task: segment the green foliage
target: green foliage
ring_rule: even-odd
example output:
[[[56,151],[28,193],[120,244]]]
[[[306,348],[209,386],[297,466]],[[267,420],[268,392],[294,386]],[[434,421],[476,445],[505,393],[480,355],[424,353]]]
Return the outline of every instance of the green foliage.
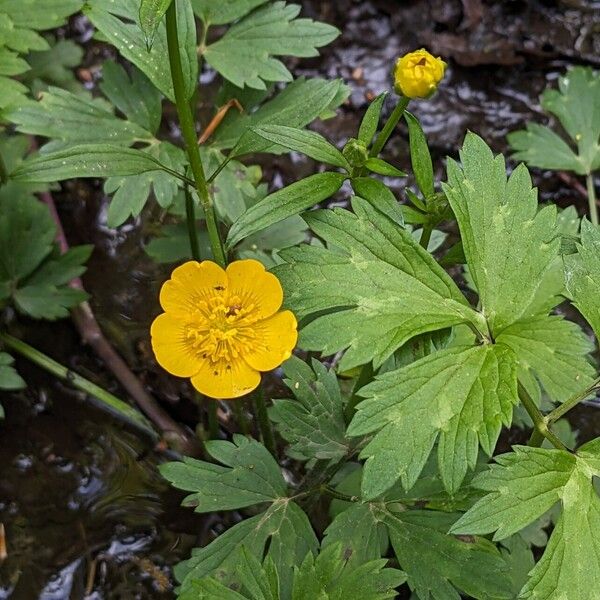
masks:
[[[600,525],[600,502],[591,477],[599,475],[600,459],[598,439],[581,447],[576,455],[560,450],[515,446],[513,452],[496,457],[496,464],[475,479],[473,485],[487,493],[452,528],[453,533],[494,533],[494,539],[502,539],[518,531],[539,517],[559,501],[562,510],[545,552],[530,574],[530,579],[521,591],[519,599],[556,600],[570,598],[593,600],[600,583],[600,553],[597,548],[596,534]]]
[[[22,82],[10,78],[17,75],[27,80],[31,62],[18,55],[33,52],[39,54],[48,54],[50,49],[48,42],[39,32],[60,26],[66,21],[67,17],[79,10],[82,4],[82,0],[47,0],[41,5],[35,0],[0,0],[0,109],[24,101],[27,88]]]
[[[559,90],[548,89],[542,94],[541,103],[543,109],[558,118],[564,130],[569,136],[571,146],[550,128],[529,122],[526,129],[509,134],[508,139],[515,153],[514,158],[526,161],[529,165],[546,169],[569,170],[579,174],[588,174],[600,167],[600,147],[598,143],[600,136],[600,74],[587,67],[574,67],[559,79]]]
[[[212,0],[192,0],[192,4],[195,12],[203,21],[206,27],[210,25],[221,25],[235,21],[243,17],[252,10],[260,5],[264,4],[269,0],[221,0],[219,3]]]
[[[24,381],[13,366],[14,360],[12,356],[5,352],[0,352],[0,390],[17,390],[22,389],[27,386]],[[2,408],[0,404],[0,418],[4,417],[3,416]]]
[[[386,560],[374,560],[351,569],[340,545],[330,545],[315,557],[309,552],[300,566],[295,570],[290,600],[305,600],[309,598],[321,600],[385,600],[396,596],[395,588],[403,582],[405,578],[401,572],[395,569],[385,569]],[[204,598],[228,600],[284,600],[290,596],[280,594],[278,572],[273,562],[268,559],[262,564],[248,551],[241,549],[237,570],[237,580],[234,585],[239,592],[211,577],[197,580],[192,583],[189,592],[179,596],[179,600],[196,600]]]
[[[269,195],[253,205],[236,220],[229,231],[226,244],[231,248],[245,238],[285,219],[293,216],[330,197],[338,191],[347,177],[343,174],[331,172],[324,172],[307,177]]]
[[[10,174],[10,178],[17,182],[38,183],[53,182],[77,178],[100,178],[135,175],[152,171],[162,170],[175,176],[182,177],[147,152],[131,148],[126,148],[109,144],[84,144],[70,146],[64,150],[40,154],[23,162]]]
[[[168,55],[165,23],[161,22],[156,29],[152,44],[152,48],[148,51],[140,19],[140,0],[112,0],[108,3],[104,0],[88,0],[84,12],[101,34],[103,39],[111,43],[120,53],[125,58],[138,67],[167,98],[174,101],[174,94]],[[190,2],[185,0],[174,0],[177,4],[178,28],[186,95],[190,97],[196,88],[198,75],[198,63],[196,49],[196,27]]]
[[[425,135],[419,122],[410,112],[404,110],[403,114],[408,126],[411,161],[417,185],[424,198],[429,198],[435,193],[432,161]]]
[[[205,47],[203,54],[207,62],[224,77],[240,88],[246,86],[257,89],[266,89],[266,82],[279,81],[292,81],[292,76],[283,63],[274,57],[283,55],[303,57],[318,56],[317,48],[326,45],[339,35],[339,30],[329,25],[315,22],[310,19],[297,19],[301,6],[282,2],[273,2],[261,7],[239,22],[233,25],[221,39]]]
[[[358,411],[347,433],[355,436],[378,432],[361,453],[361,457],[367,458],[362,484],[362,494],[368,499],[382,495],[399,477],[405,489],[410,489],[416,481],[439,435],[438,462],[441,475],[447,490],[452,493],[458,490],[469,468],[473,469],[477,461],[479,444],[488,455],[492,454],[502,426],[509,426],[512,420],[512,409],[517,400],[517,387],[514,355],[509,348],[501,344],[442,350],[399,369],[383,375],[359,392],[368,398],[358,406]]]
[[[141,0],[139,16],[140,25],[145,36],[148,49],[151,50],[156,31],[168,8],[173,0]]]
[[[288,597],[292,585],[293,567],[301,562],[307,552],[316,552],[317,539],[305,514],[294,501],[286,496],[286,485],[277,464],[263,445],[236,434],[232,442],[214,441],[207,443],[207,452],[226,467],[186,458],[184,462],[168,463],[161,467],[161,473],[175,486],[194,493],[186,498],[186,503],[195,507],[198,512],[229,510],[270,502],[266,511],[235,525],[204,548],[195,550],[190,559],[178,565],[176,573],[184,592],[197,580],[209,574],[218,568],[221,573],[234,573],[237,564],[231,552],[241,543],[255,555],[261,556],[268,541],[267,557],[271,558],[278,569],[283,597]]]
[[[68,286],[69,280],[80,275],[85,269],[82,265],[88,258],[92,248],[88,246],[77,247],[62,255],[57,254],[53,244],[56,232],[56,228],[47,207],[31,197],[24,197],[18,202],[14,202],[10,199],[0,199],[0,238],[0,302],[12,301],[19,311],[34,318],[55,319],[68,316],[68,310],[86,299],[87,295],[81,291]]]
[[[226,441],[208,441],[205,446],[206,450],[211,457],[225,465],[224,467],[186,457],[183,462],[167,463],[161,467],[161,473],[171,484],[179,489],[196,492],[184,499],[183,505],[194,507],[196,512],[212,512],[216,510],[233,510],[265,502],[273,501],[285,495],[286,485],[276,462],[263,445],[239,435],[233,437],[233,443]]]
[[[525,316],[542,282],[545,273],[558,253],[560,245],[556,229],[556,207],[548,206],[538,211],[536,190],[532,189],[529,173],[523,164],[517,167],[507,180],[504,159],[501,155],[495,157],[483,140],[468,132],[460,154],[462,167],[452,160],[448,162],[448,183],[443,186],[457,219],[470,274],[479,295],[482,311],[488,322],[492,335],[496,336],[505,328]]]
[[[371,142],[376,134],[384,101],[389,94],[385,92],[376,97],[369,105],[359,127],[358,138],[365,146],[368,146]]]
[[[600,281],[600,230],[584,219],[581,225],[581,243],[577,246],[579,254],[565,257],[566,267],[566,285],[575,305],[593,328],[596,337],[600,340],[600,299],[597,292]]]
[[[424,600],[460,600],[458,589],[477,599],[498,598],[512,598],[507,573],[507,566],[492,544],[481,538],[460,539],[445,533],[458,516],[454,514],[420,510],[402,510],[402,506],[394,503],[352,503],[335,518],[327,530],[324,545],[341,544],[347,553],[361,562],[370,561],[384,553],[390,543],[401,568],[406,572],[409,586]]]
[[[287,305],[302,319],[308,317],[312,319],[302,330],[299,345],[308,350],[319,350],[328,355],[348,348],[340,363],[340,369],[346,370],[373,360],[378,366],[413,336],[464,322],[479,323],[479,316],[468,305],[453,281],[437,264],[430,254],[420,247],[413,237],[363,200],[355,199],[353,203],[355,214],[339,209],[308,213],[305,218],[312,230],[331,245],[332,249],[307,245],[283,251],[279,255],[288,263],[275,268],[275,272],[284,286]]]
[[[351,90],[340,80],[328,81],[316,78],[312,79],[299,78],[285,87],[282,91],[253,111],[250,110],[256,106],[255,102],[242,103],[245,113],[230,112],[214,134],[212,145],[220,150],[234,148],[233,155],[238,156],[250,152],[264,152],[273,150],[273,144],[266,140],[247,133],[253,128],[268,125],[279,125],[297,128],[302,128],[315,119],[325,117],[345,100]],[[282,147],[275,147],[279,153]],[[243,91],[236,88],[235,92]]]
[[[312,368],[300,359],[293,357],[284,363],[285,382],[295,396],[295,400],[282,399],[274,400],[269,416],[278,426],[280,434],[290,445],[288,452],[290,456],[298,460],[306,460],[317,459],[338,462],[346,456],[350,445],[345,435],[344,404],[335,373],[326,369],[319,361],[312,360]]]
[[[342,168],[349,171],[351,167],[340,151],[331,144],[322,136],[316,132],[303,130],[281,125],[264,125],[258,127],[252,128],[252,132],[278,146],[281,146],[289,150],[297,151],[317,161]]]

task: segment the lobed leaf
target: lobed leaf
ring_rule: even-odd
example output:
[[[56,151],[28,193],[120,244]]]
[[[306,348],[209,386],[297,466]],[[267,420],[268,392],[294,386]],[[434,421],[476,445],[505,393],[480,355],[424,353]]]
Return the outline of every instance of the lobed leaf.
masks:
[[[273,57],[284,55],[303,57],[318,56],[317,48],[326,45],[339,35],[339,31],[334,27],[308,19],[296,19],[300,11],[300,6],[283,2],[275,2],[259,8],[242,20],[231,27],[222,38],[206,47],[203,58],[224,77],[239,87],[246,86],[257,89],[266,89],[266,81],[292,81],[292,76],[283,63]]]

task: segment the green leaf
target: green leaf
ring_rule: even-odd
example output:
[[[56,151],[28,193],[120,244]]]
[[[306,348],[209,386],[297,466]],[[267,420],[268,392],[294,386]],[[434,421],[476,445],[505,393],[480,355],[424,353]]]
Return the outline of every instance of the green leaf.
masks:
[[[83,56],[83,48],[71,40],[59,40],[52,43],[48,50],[37,52],[32,52],[28,55],[27,59],[31,68],[28,72],[24,74],[22,79],[36,92],[45,90],[47,85],[53,85],[76,92],[81,90],[81,85],[74,75],[73,69],[81,64]]]
[[[590,362],[589,353],[593,350],[593,346],[577,324],[564,320],[561,316],[541,316],[520,321],[508,327],[495,340],[512,348],[517,356],[519,372],[530,371],[537,377],[552,402],[562,402],[591,384],[595,375],[595,370]]]
[[[82,291],[68,287],[69,280],[82,274],[85,269],[83,265],[91,251],[91,246],[75,247],[62,256],[51,256],[56,231],[56,227],[46,206],[30,196],[23,196],[17,203],[11,198],[0,198],[0,291],[1,299],[11,299],[20,311],[33,318],[55,319],[68,316],[69,309],[86,299],[87,295]]]
[[[22,54],[29,52],[31,50],[46,50],[49,46],[47,41],[40,35],[36,32],[26,28],[15,27],[14,23],[8,14],[0,12],[0,45]]]
[[[564,257],[566,266],[565,271],[566,285],[575,305],[591,326],[598,340],[600,337],[600,297],[598,293],[600,282],[600,230],[585,219],[581,222],[581,243],[577,246],[579,254]]]
[[[380,158],[373,157],[366,160],[365,166],[368,170],[374,173],[379,174],[383,176],[396,177],[404,177],[408,175]]]
[[[512,420],[513,405],[517,403],[516,367],[514,354],[508,347],[498,344],[484,346],[451,348],[434,353],[407,366],[383,375],[361,390],[361,395],[368,398],[358,405],[356,413],[348,429],[348,435],[357,436],[378,432],[361,453],[361,458],[367,458],[362,483],[362,494],[367,500],[379,496],[400,479],[405,489],[411,489],[421,472],[438,437],[438,460],[441,477],[447,490],[452,494],[458,490],[469,468],[474,469],[477,462],[479,446],[491,457],[503,424],[509,426]]]
[[[20,58],[18,54],[9,50],[0,47],[0,75],[12,76],[21,74],[25,72],[29,69],[29,65],[24,59]]]
[[[69,179],[90,177],[95,178],[102,178],[135,175],[151,171],[163,170],[169,173],[173,174],[170,169],[148,153],[135,149],[116,146],[109,144],[85,144],[71,146],[67,149],[38,155],[23,162],[9,175],[12,180],[33,183],[55,182]]]
[[[529,174],[524,165],[518,166],[507,180],[504,160],[501,154],[495,157],[482,139],[474,134],[468,132],[460,154],[463,168],[451,159],[448,164],[448,183],[443,186],[451,206],[457,218],[469,271],[478,292],[483,312],[494,336],[526,315],[547,272],[558,253],[560,245],[556,227],[556,207],[548,206],[538,211],[536,190],[532,188]]]
[[[80,10],[83,0],[46,0],[42,3],[37,0],[0,0],[0,13],[6,13],[11,19],[16,27],[39,30],[44,30],[56,28],[64,24],[67,17]]]
[[[70,309],[84,301],[88,298],[88,294],[81,290],[63,286],[59,287],[49,285],[42,284],[38,285],[27,285],[15,291],[13,295],[13,299],[17,308],[23,313],[33,318],[53,320],[68,317]]]
[[[526,130],[520,130],[508,134],[507,139],[514,152],[513,159],[525,161],[529,166],[554,170],[568,170],[583,174],[583,167],[580,162],[577,155],[561,137],[549,128],[535,123],[527,123]]]
[[[212,0],[192,0],[194,11],[202,20],[206,26],[211,25],[220,25],[232,22],[237,20],[244,16],[252,10],[260,5],[264,4],[269,0],[219,0],[219,3]]]
[[[359,128],[358,139],[364,143],[364,145],[368,147],[376,134],[383,104],[389,92],[384,92],[378,95],[369,105],[363,117]]]
[[[262,444],[237,434],[233,438],[233,442],[223,441],[207,441],[205,447],[208,453],[225,466],[221,466],[187,457],[182,461],[163,464],[160,468],[161,474],[175,487],[193,493],[185,498],[182,505],[194,507],[196,512],[210,512],[239,509],[261,503],[274,501],[286,494],[286,485],[278,465],[272,456]]]
[[[299,345],[305,349],[319,350],[328,355],[349,348],[338,366],[342,371],[374,360],[379,366],[396,350],[413,336],[464,322],[478,323],[480,318],[468,305],[454,282],[412,236],[363,200],[355,199],[353,203],[356,214],[340,209],[311,212],[304,216],[314,233],[328,242],[334,249],[305,245],[280,252],[280,257],[287,263],[273,269],[284,287],[287,306],[301,319],[312,319],[302,330]]]
[[[331,144],[321,135],[315,132],[281,125],[261,125],[263,126],[253,127],[252,131],[259,136],[279,146],[281,146],[290,150],[299,152],[319,162],[343,168],[349,171],[351,167],[340,151]]]
[[[148,51],[145,38],[141,28],[139,12],[140,0],[88,0],[84,12],[97,29],[102,33],[103,37],[119,51],[121,55],[139,68],[166,97],[174,102],[174,96],[168,54],[165,24],[161,22],[156,30],[151,50]],[[198,61],[196,47],[196,26],[191,4],[188,0],[174,0],[177,4],[177,20],[186,95],[190,98],[197,86],[198,70]]]
[[[299,78],[287,86],[278,94],[255,111],[240,114],[235,111],[230,111],[213,136],[213,146],[220,149],[235,148],[235,156],[250,152],[264,152],[273,150],[273,144],[255,136],[246,134],[245,140],[239,140],[250,128],[268,125],[283,125],[299,129],[341,104],[349,94],[349,88],[340,80],[307,79]],[[279,147],[278,152],[284,151]]]
[[[341,544],[350,566],[357,566],[372,560],[379,559],[386,551],[389,544],[387,531],[382,519],[379,508],[374,503],[351,503],[348,508],[337,515],[325,531],[325,536],[322,543],[324,548],[334,544]]]
[[[318,542],[306,515],[294,502],[287,498],[279,498],[265,512],[244,520],[230,528],[205,547],[193,550],[191,558],[177,565],[175,569],[175,575],[182,584],[181,589],[186,592],[193,582],[218,570],[220,574],[234,573],[239,564],[238,555],[233,550],[242,545],[255,556],[263,556],[268,543],[266,556],[272,560],[279,574],[281,590],[281,598],[290,598],[294,566],[299,564],[309,552],[316,553]]]
[[[180,180],[171,173],[181,173],[185,170],[186,158],[183,150],[174,146],[167,142],[162,142],[149,147],[148,153],[171,171],[153,170],[138,174],[118,177],[109,177],[104,183],[104,192],[108,194],[114,194],[110,203],[107,216],[107,226],[116,227],[124,223],[130,216],[137,217],[141,212],[153,190],[153,196],[161,208],[169,208],[179,192]]]
[[[14,360],[12,356],[4,352],[0,352],[0,389],[9,391],[22,389],[26,387],[26,382],[22,379],[13,366]],[[0,404],[0,418],[3,418],[3,411]]]
[[[594,488],[592,477],[598,475],[599,459],[597,439],[580,449],[577,456],[561,450],[514,446],[513,452],[496,457],[497,464],[474,480],[473,485],[487,493],[451,528],[454,533],[494,533],[494,539],[502,539],[518,531],[538,518],[559,501],[562,511],[543,556],[531,572],[529,580],[518,597],[527,600],[560,600],[565,599],[594,600],[600,581],[600,551],[597,546],[596,534],[600,525],[600,500]]]
[[[156,31],[166,12],[173,0],[141,0],[139,14],[140,26],[146,38],[146,42],[148,50],[152,50],[151,49]]]
[[[300,11],[300,6],[283,2],[274,2],[258,9],[241,21],[233,25],[222,38],[207,47],[204,52],[205,61],[224,77],[239,87],[247,86],[258,89],[266,89],[265,81],[292,81],[292,76],[283,63],[273,57],[284,55],[302,57],[318,56],[317,48],[326,45],[339,35],[339,31],[334,27],[308,19],[295,19]]]
[[[384,568],[388,560],[384,559],[371,561],[357,566],[348,563],[347,557],[341,544],[331,544],[322,550],[315,558],[312,554],[308,554],[295,574],[293,587],[292,600],[322,599],[327,600],[381,600],[392,599],[397,596],[396,588],[406,580],[404,573],[395,569]]]
[[[19,202],[13,202],[8,198],[0,200],[0,281],[10,282],[12,287],[19,281],[32,274],[35,270],[50,253],[56,232],[54,223],[46,206],[34,198],[30,197]]]
[[[404,111],[404,117],[408,125],[411,162],[416,181],[419,189],[425,198],[428,198],[435,193],[434,184],[433,165],[426,138],[418,119],[408,111]]]
[[[298,181],[269,195],[252,206],[235,221],[229,232],[227,239],[227,246],[231,248],[248,236],[289,217],[297,214],[330,197],[338,191],[347,177],[343,174],[331,172],[325,172],[313,175]]]
[[[290,444],[289,452],[292,457],[301,460],[318,459],[339,462],[348,453],[349,445],[345,435],[344,407],[337,379],[334,371],[330,371],[318,361],[312,360],[312,368],[299,358],[293,357],[284,363],[285,382],[295,396],[296,400],[281,399],[275,400],[268,416],[278,425],[279,434]]]
[[[393,512],[380,509],[382,519],[388,527],[390,539],[401,568],[407,573],[409,586],[417,593],[420,600],[461,600],[457,588],[469,596],[480,600],[513,598],[511,583],[507,575],[508,570],[504,561],[493,545],[481,538],[459,539],[445,533],[455,519],[455,515],[429,511],[412,510],[401,512]]]
[[[188,231],[186,222],[177,224],[162,226],[159,237],[153,238],[145,247],[146,253],[155,261],[161,263],[173,263],[193,259],[190,244]],[[207,234],[203,229],[198,231],[200,250],[201,257],[210,257],[210,246]]]
[[[42,94],[39,101],[20,104],[3,112],[3,118],[17,125],[17,130],[23,133],[47,137],[52,139],[43,149],[43,153],[65,149],[77,144],[94,143],[108,143],[112,145],[131,145],[135,142],[150,142],[154,139],[152,134],[135,123],[118,118],[97,101],[51,86],[48,91]]]
[[[576,154],[569,145],[550,129],[536,124],[528,124],[527,129],[509,134],[508,139],[515,152],[514,157],[525,161],[532,166],[551,169],[570,170],[580,174],[588,174],[600,167],[600,146],[598,142],[600,137],[600,74],[587,67],[574,67],[558,80],[559,90],[547,90],[542,94],[541,103],[543,108],[557,117],[568,135],[572,144],[578,149]]]
[[[123,113],[130,121],[138,125],[151,134],[155,135],[160,125],[162,115],[161,108],[161,95],[146,76],[138,68],[131,67],[131,79],[123,67],[114,61],[105,61],[102,66],[102,80],[99,86],[103,93],[117,109]]]
[[[388,217],[400,226],[404,225],[404,217],[402,208],[394,195],[389,188],[380,181],[367,177],[356,177],[351,180],[353,189],[357,195],[367,201],[380,212]]]

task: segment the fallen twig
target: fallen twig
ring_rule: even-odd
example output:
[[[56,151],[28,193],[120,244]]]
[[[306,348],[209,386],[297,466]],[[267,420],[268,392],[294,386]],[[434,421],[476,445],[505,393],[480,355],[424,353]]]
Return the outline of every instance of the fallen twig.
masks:
[[[89,303],[85,301],[71,311],[71,315],[84,343],[89,345],[103,361],[106,366],[114,375],[147,417],[152,421],[162,434],[176,449],[185,454],[197,456],[200,452],[200,445],[195,436],[173,420],[148,393],[140,381],[130,369],[126,363],[111,345],[102,332]],[[57,228],[56,240],[62,253],[66,252],[69,248],[65,233],[52,196],[49,192],[42,192],[39,197],[48,207]],[[70,284],[73,288],[84,290],[81,278],[75,278]]]

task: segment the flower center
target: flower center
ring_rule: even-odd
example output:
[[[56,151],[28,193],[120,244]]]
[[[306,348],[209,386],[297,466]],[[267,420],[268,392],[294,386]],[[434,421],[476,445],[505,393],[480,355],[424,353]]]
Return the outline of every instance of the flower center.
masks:
[[[189,322],[186,332],[186,339],[194,353],[203,359],[209,360],[213,363],[222,362],[229,363],[248,352],[255,343],[256,332],[253,326],[258,319],[255,303],[245,302],[239,296],[223,294],[198,301],[197,308]]]

